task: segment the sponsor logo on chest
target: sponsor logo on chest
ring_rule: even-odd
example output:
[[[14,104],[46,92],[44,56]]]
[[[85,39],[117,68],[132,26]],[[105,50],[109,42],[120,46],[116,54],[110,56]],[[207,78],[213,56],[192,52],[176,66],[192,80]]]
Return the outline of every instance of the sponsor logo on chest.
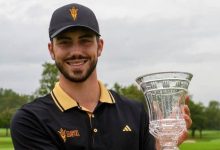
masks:
[[[61,128],[60,129],[58,132],[60,136],[63,140],[65,142],[66,142],[67,138],[80,137],[80,135],[79,130],[68,130]]]

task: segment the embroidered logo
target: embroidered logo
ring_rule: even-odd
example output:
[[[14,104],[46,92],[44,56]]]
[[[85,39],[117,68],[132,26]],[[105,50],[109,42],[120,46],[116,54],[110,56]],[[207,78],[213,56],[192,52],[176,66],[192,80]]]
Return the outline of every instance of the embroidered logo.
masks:
[[[129,132],[132,131],[130,127],[127,125],[123,128],[124,133],[125,132]]]
[[[59,133],[61,138],[62,138],[65,143],[66,141],[67,138],[75,137],[79,137],[80,135],[79,130],[70,130],[62,129],[62,128],[57,132]]]
[[[78,11],[78,9],[74,7],[73,6],[70,10],[71,15],[74,21],[77,19]]]
[[[66,142],[66,130],[63,130],[61,127],[60,131],[58,131],[60,135],[64,142]]]

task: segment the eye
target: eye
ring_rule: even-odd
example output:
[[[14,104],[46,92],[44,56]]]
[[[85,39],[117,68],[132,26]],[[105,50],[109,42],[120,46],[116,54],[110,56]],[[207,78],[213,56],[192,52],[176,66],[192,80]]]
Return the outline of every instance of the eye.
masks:
[[[84,38],[80,40],[80,43],[83,44],[89,44],[93,42],[93,40],[89,38]]]

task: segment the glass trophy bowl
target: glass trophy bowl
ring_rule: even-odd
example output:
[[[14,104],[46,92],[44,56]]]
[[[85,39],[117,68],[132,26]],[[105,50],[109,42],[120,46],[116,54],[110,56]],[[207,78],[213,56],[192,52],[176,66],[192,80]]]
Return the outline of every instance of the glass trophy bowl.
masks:
[[[157,73],[147,74],[137,78],[136,81],[141,88],[144,94],[146,101],[149,118],[149,131],[154,137],[158,139],[161,146],[161,150],[178,150],[177,144],[179,136],[186,130],[186,126],[185,121],[183,117],[183,108],[185,104],[185,101],[187,94],[189,84],[193,76],[191,73],[183,72],[159,72]]]

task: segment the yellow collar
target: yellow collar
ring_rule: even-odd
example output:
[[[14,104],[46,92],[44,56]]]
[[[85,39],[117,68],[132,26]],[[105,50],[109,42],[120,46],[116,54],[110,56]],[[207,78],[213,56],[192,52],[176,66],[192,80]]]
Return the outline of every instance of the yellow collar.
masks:
[[[60,110],[63,111],[67,110],[74,107],[81,107],[76,101],[72,98],[60,87],[59,82],[57,82],[54,88],[51,92],[52,97],[54,101]],[[104,85],[99,80],[99,84],[101,92],[101,93],[99,101],[103,103],[108,103],[112,104],[116,102],[111,94]],[[82,109],[88,111],[87,109],[82,107],[81,110]]]

